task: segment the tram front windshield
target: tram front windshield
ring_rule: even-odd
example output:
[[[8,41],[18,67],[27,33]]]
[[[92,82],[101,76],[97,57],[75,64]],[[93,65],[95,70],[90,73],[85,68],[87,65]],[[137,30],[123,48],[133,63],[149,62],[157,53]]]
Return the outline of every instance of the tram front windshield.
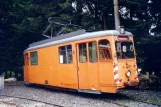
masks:
[[[116,47],[117,59],[127,59],[134,58],[134,50],[133,43],[131,42],[117,42],[115,43]]]

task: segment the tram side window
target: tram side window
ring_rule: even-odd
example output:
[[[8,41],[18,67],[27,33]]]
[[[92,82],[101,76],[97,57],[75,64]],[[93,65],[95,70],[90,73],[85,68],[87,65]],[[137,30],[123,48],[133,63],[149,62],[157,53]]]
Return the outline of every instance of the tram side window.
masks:
[[[79,60],[82,64],[83,63],[87,62],[87,54],[86,43],[81,43],[83,44],[79,44]]]
[[[111,47],[109,41],[105,39],[101,40],[99,42],[99,53],[100,61],[105,61],[112,58],[111,55]]]
[[[97,62],[97,46],[96,42],[90,42],[88,43],[89,49],[89,61],[93,63]]]
[[[59,60],[61,64],[72,63],[72,46],[70,45],[66,45],[68,46],[63,46],[59,47]]]
[[[37,51],[33,52],[30,52],[30,61],[31,65],[38,65],[38,58]]]

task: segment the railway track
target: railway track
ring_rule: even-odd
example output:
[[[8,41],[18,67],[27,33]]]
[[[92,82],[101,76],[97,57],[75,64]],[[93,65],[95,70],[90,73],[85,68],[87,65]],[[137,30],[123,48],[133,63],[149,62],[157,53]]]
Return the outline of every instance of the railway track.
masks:
[[[18,99],[22,99],[31,101],[43,103],[49,105],[51,105],[57,107],[67,107],[62,105],[56,104],[55,104],[43,101],[33,99],[21,97],[8,95],[0,95],[0,96],[14,98]],[[4,104],[13,106],[18,107],[24,107],[15,103],[11,103],[6,101],[1,101],[0,99],[0,103],[3,103]],[[113,101],[108,101],[108,102],[118,106],[125,107],[129,107],[127,105],[121,104],[117,102]],[[156,106],[161,107],[161,105],[157,104],[150,103],[145,101],[137,101],[139,102],[148,104]]]
[[[47,102],[37,100],[33,99],[26,98],[22,97],[13,96],[9,95],[0,95],[0,96],[13,98],[20,99],[22,99],[36,102],[44,103],[45,104],[54,106],[59,107],[66,107],[66,106],[55,104]],[[24,107],[19,105],[18,105],[14,103],[12,103],[5,101],[0,101],[0,103],[3,103],[4,104],[13,106],[18,107]],[[128,107],[128,106],[121,104],[118,103],[113,101],[108,101],[108,102],[118,106],[124,107]]]
[[[14,103],[12,103],[5,101],[0,101],[0,103],[12,106],[19,107],[24,107],[19,105],[18,105]]]
[[[27,98],[15,96],[7,95],[0,95],[0,96],[13,98],[22,99],[36,102],[44,103],[45,104],[54,106],[59,107],[66,107],[61,105],[51,103],[38,100]],[[0,101],[0,102],[8,105],[12,105],[18,107],[22,107],[24,106],[20,106],[14,103],[12,103],[5,101]]]
[[[140,100],[139,102],[140,102],[152,105],[156,106],[161,107],[161,104],[156,104],[145,101]]]
[[[22,97],[16,96],[7,95],[3,94],[0,94],[0,96],[8,97],[13,98],[22,99],[31,101],[35,102],[39,102],[44,104],[51,105],[57,107],[65,107],[67,106],[56,104],[55,104],[48,102],[38,100],[29,98]],[[157,104],[148,102],[147,101],[139,100],[131,99],[131,101],[138,102],[146,104],[155,106],[160,107],[161,107],[161,104]],[[128,106],[119,102],[111,100],[104,100],[107,102],[111,103],[111,104],[123,107],[128,107]],[[3,103],[8,105],[12,105],[18,107],[22,107],[24,106],[20,106],[16,104],[4,101],[1,101],[0,99],[0,103]],[[11,84],[13,85],[9,84],[4,86],[24,86],[24,84],[17,84],[19,85],[15,84]],[[102,100],[105,98],[101,98]]]
[[[140,101],[133,100],[133,101],[143,103],[150,105],[157,106],[157,107],[161,107],[161,104],[150,103],[150,102],[140,100]],[[111,101],[112,103],[118,105],[122,107],[129,107],[129,106],[122,104],[121,104],[117,102]]]

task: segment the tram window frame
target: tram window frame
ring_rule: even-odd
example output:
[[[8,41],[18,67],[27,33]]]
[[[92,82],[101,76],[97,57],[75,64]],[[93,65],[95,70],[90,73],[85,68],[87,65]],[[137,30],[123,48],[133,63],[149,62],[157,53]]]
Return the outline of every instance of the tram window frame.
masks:
[[[30,52],[30,64],[33,65],[38,65],[38,52],[36,51],[32,51],[34,52]]]
[[[98,61],[98,56],[97,45],[97,41],[92,41],[88,42],[88,52],[89,62],[92,63],[97,63]],[[95,52],[95,59],[96,57],[95,61],[92,61],[93,59],[91,61],[90,56],[90,51],[89,44],[91,43],[94,42],[95,44],[96,50],[95,48],[96,52],[95,50],[96,54]]]
[[[107,39],[101,39],[98,41],[98,45],[99,57],[99,61],[102,62],[108,62],[106,61],[112,60],[112,55],[111,44],[109,40]],[[100,46],[100,41],[102,41],[105,40],[109,43],[110,48],[108,52],[109,54],[107,58],[106,56],[106,60],[102,60],[101,57],[100,52],[100,48],[99,44]],[[107,47],[108,47],[108,46],[107,45]]]
[[[122,41],[120,42],[116,41],[115,43],[116,51],[117,59],[121,60],[124,59],[131,59],[135,58],[134,44],[133,41]],[[131,43],[133,51],[132,54],[133,54],[132,57],[127,57],[127,55],[126,55],[125,54],[126,53],[127,54],[128,52],[127,53],[127,49],[126,51],[125,53],[123,51],[123,46],[125,46],[127,48],[127,45],[123,45],[122,44],[123,43]],[[123,57],[123,53],[125,55],[125,57],[124,55]]]
[[[58,47],[59,55],[59,63],[62,64],[72,64],[73,62],[73,56],[72,49],[72,45],[64,45],[66,46],[62,46]],[[70,49],[70,47],[71,47],[71,48]],[[69,59],[68,60],[68,58],[69,58]]]
[[[82,63],[87,63],[88,62],[87,49],[87,43],[79,43],[78,46],[79,50],[79,62]],[[84,50],[80,50],[80,45],[82,45],[85,44],[85,56],[84,54]],[[83,51],[83,54],[80,54],[81,52],[80,51]],[[83,46],[83,48],[84,48],[84,47]]]

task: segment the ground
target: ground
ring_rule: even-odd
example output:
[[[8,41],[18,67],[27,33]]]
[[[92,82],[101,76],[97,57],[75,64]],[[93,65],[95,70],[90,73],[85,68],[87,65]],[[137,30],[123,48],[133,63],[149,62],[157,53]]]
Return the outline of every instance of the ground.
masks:
[[[24,82],[16,82],[14,83],[5,83],[5,88],[0,90],[0,107],[53,107],[57,106],[72,107],[117,107],[122,106],[118,104],[122,104],[124,107],[128,106],[129,107],[158,107],[155,105],[149,104],[141,102],[139,101],[141,100],[148,101],[152,103],[154,103],[161,104],[161,91],[147,90],[148,91],[138,90],[124,90],[117,94],[100,94],[102,95],[93,94],[81,93],[70,91],[43,87],[41,86],[37,86],[33,85],[29,86],[24,84]],[[24,98],[28,98],[26,99],[14,98],[10,96],[14,96]],[[8,97],[4,96],[2,95],[8,95]]]

